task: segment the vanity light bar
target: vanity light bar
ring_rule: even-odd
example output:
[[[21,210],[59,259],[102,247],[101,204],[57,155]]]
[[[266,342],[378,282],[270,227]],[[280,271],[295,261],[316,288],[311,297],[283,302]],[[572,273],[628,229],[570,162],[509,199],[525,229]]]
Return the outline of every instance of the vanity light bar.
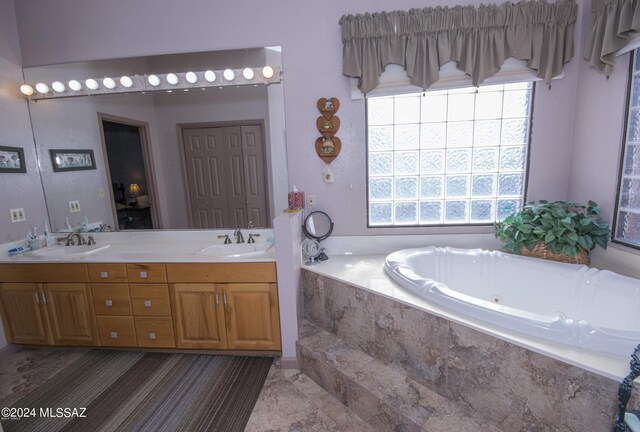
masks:
[[[60,81],[55,81],[56,87],[44,83],[30,84],[24,84],[20,87],[20,91],[31,100],[75,97],[96,95],[161,91],[169,91],[177,89],[205,88],[216,87],[220,88],[230,86],[257,85],[261,84],[265,85],[282,83],[281,71],[279,67],[265,66],[266,67],[199,71],[193,72],[125,76],[119,77],[105,77],[98,79],[70,80],[67,86]],[[50,91],[51,86],[56,91]]]

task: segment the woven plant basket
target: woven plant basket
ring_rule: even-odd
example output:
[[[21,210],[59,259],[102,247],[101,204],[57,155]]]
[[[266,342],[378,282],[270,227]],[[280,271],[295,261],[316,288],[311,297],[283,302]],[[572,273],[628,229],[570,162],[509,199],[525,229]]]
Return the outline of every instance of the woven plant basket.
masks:
[[[525,247],[522,248],[521,255],[562,262],[566,263],[590,265],[590,261],[589,252],[580,246],[578,252],[574,258],[564,253],[558,254],[547,248],[546,243],[540,241],[534,248],[530,250]]]

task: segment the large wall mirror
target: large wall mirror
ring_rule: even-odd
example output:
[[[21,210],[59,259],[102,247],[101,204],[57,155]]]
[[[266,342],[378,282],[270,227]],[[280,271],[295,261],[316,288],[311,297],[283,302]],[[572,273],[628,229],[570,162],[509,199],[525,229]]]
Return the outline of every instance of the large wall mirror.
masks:
[[[288,187],[284,116],[283,83],[278,84],[166,89],[158,91],[30,100],[29,105],[38,158],[52,231],[64,231],[70,225],[75,229],[86,217],[90,224],[108,224],[115,230],[237,228],[252,222],[255,227],[270,227],[274,216],[285,206]],[[281,51],[278,46],[227,51],[205,52],[96,61],[29,68],[24,69],[25,81],[29,83],[77,80],[84,84],[86,79],[140,75],[272,66],[281,67]],[[95,166],[84,166],[91,157]]]

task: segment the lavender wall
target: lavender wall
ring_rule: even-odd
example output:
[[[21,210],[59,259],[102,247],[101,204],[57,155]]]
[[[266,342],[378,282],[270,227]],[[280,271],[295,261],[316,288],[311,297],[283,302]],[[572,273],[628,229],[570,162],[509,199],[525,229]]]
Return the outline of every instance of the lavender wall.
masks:
[[[615,71],[609,78],[590,67],[586,61],[579,61],[579,82],[576,101],[569,182],[567,197],[571,200],[585,202],[590,199],[598,203],[603,212],[603,216],[611,223],[613,221],[623,139],[629,72],[630,53],[617,58]],[[597,248],[592,254],[592,264],[597,267],[610,269],[634,277],[640,277],[640,251],[612,243],[606,251]],[[590,10],[583,10],[582,21],[585,28],[590,17]],[[582,50],[582,40],[579,48]]]
[[[461,3],[457,0],[429,3],[416,0],[358,2],[354,0],[339,2],[312,3],[289,0],[267,3],[242,0],[224,5],[194,0],[179,7],[167,0],[141,0],[132,4],[123,0],[113,0],[107,9],[100,1],[67,0],[64,7],[44,0],[22,0],[16,6],[25,66],[71,61],[256,46],[282,45],[285,92],[287,155],[289,167],[289,183],[316,197],[318,208],[328,211],[336,221],[334,234],[396,234],[444,232],[440,229],[366,229],[366,210],[364,101],[350,101],[348,79],[341,74],[342,61],[339,19],[343,14]],[[563,199],[567,194],[569,161],[575,93],[580,59],[576,58],[567,68],[565,79],[554,84],[551,91],[542,88],[536,93],[529,198]],[[338,115],[343,121],[339,135],[343,143],[342,153],[332,166],[336,176],[335,184],[322,183],[321,172],[323,164],[314,152],[313,145],[318,135],[314,122],[318,115],[315,105],[317,98],[337,96],[342,102]],[[165,28],[184,29],[177,38],[175,32],[167,32]],[[56,26],[51,25],[51,16],[56,17]],[[478,0],[463,3],[480,4]],[[459,227],[447,231],[460,232]]]
[[[19,91],[19,86],[22,82],[21,60],[13,2],[4,0],[0,4],[0,146],[23,147],[26,161],[27,174],[0,173],[0,244],[25,238],[28,231],[36,224],[42,229],[42,221],[46,219],[47,215],[35,154],[35,150],[30,123],[27,102]],[[27,221],[11,224],[9,210],[13,208],[24,208]]]

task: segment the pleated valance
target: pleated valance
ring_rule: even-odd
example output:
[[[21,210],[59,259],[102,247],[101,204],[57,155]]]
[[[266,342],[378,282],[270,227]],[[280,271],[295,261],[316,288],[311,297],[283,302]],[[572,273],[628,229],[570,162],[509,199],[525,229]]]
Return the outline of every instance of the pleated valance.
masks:
[[[340,20],[343,45],[343,74],[359,79],[358,86],[363,93],[367,93],[377,86],[379,77],[387,65],[393,63],[404,67],[413,85],[425,89],[438,80],[440,66],[451,61],[457,62],[457,67],[471,77],[473,85],[479,85],[488,77],[499,71],[506,58],[512,57],[527,61],[527,66],[537,72],[537,76],[549,83],[553,77],[561,73],[564,65],[572,58],[574,49],[573,36],[577,13],[576,0],[560,0],[554,3],[535,1],[497,5],[439,7],[358,15],[345,15]]]
[[[592,0],[592,18],[586,32],[584,58],[590,61],[591,65],[608,75],[613,71],[617,52],[625,47],[633,35],[640,32],[640,2],[636,0]]]

